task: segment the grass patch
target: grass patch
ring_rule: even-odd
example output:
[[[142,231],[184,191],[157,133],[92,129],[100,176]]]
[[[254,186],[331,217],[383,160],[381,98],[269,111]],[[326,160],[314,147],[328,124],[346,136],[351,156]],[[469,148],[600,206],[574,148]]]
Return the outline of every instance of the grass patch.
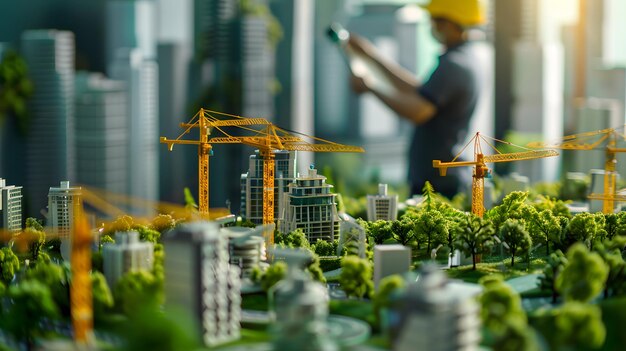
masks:
[[[203,348],[200,350],[215,350],[226,349],[238,345],[242,345],[258,343],[268,343],[271,339],[270,335],[267,331],[263,330],[254,330],[243,328],[241,330],[241,337],[240,339],[220,346],[215,348]]]
[[[498,273],[502,275],[505,280],[536,273],[541,273],[546,264],[545,258],[536,258],[531,260],[530,264],[523,262],[517,262],[514,268],[510,266],[511,258],[507,258],[495,262],[477,263],[476,270],[472,270],[472,265],[461,266],[448,269],[447,273],[450,278],[459,279],[471,283],[478,283],[478,280],[484,276]]]
[[[329,313],[339,315],[355,318],[367,322],[373,329],[377,329],[378,325],[376,318],[374,314],[373,305],[370,300],[331,300],[329,303]]]

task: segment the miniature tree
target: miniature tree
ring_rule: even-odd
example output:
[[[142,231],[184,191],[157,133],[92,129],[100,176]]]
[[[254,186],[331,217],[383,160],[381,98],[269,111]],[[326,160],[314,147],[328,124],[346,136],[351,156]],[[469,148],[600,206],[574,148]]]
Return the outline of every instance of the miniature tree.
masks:
[[[391,225],[389,221],[382,220],[378,220],[369,224],[366,229],[366,232],[371,239],[373,240],[376,245],[380,245],[384,243],[388,239],[392,237],[392,232]]]
[[[348,297],[353,296],[359,298],[370,295],[373,289],[372,270],[370,263],[365,259],[361,259],[355,256],[345,256],[342,260],[341,266],[342,270],[339,279],[341,287]]]
[[[31,217],[30,217],[26,219],[25,224],[25,228],[32,228],[38,231],[45,231],[41,222],[35,218]]]
[[[36,229],[33,227],[28,227],[20,233],[14,237],[14,242],[18,252],[21,253],[28,251],[32,260],[37,260],[39,254],[44,247],[45,243],[45,233]]]
[[[485,218],[491,221],[492,224],[496,233],[498,233],[500,228],[507,219],[526,219],[525,215],[528,210],[529,205],[525,203],[528,197],[528,192],[515,191],[505,196],[501,204],[492,208],[485,213]]]
[[[399,275],[396,274],[385,277],[380,280],[378,288],[374,297],[372,301],[375,313],[380,323],[380,315],[381,309],[389,307],[390,305],[392,295],[396,293],[400,290],[404,288],[406,284],[404,279]]]
[[[414,221],[415,227],[414,231],[416,236],[424,239],[427,244],[427,252],[430,253],[433,244],[443,243],[446,241],[448,229],[447,223],[443,216],[439,211],[433,210],[428,211],[422,210]]]
[[[527,323],[526,315],[522,307],[520,296],[510,286],[505,283],[500,275],[484,276],[479,282],[484,286],[483,292],[479,297],[481,308],[480,314],[483,325],[495,336],[500,336],[506,333],[506,330],[510,324],[518,323],[525,324]]]
[[[567,263],[567,259],[561,250],[557,250],[548,257],[547,263],[543,270],[543,274],[539,278],[539,287],[543,290],[550,290],[552,293],[552,303],[556,303],[558,292],[556,286],[556,281],[558,277]]]
[[[567,302],[559,308],[543,311],[536,317],[537,330],[542,332],[549,346],[550,350],[562,350],[597,349],[601,347],[604,343],[606,335],[606,330],[603,323],[600,309],[598,306],[577,302]]]
[[[91,275],[92,285],[93,303],[93,307],[94,317],[97,319],[102,318],[105,314],[114,304],[113,296],[108,286],[105,278],[103,274],[99,272],[92,272]]]
[[[565,299],[565,301],[574,301],[587,302],[594,298],[602,291],[608,276],[608,268],[600,256],[596,253],[590,252],[584,244],[580,243],[576,243],[570,249],[567,254],[568,261],[561,274],[557,277],[556,284],[557,289]]]
[[[534,211],[532,218],[527,222],[529,233],[534,243],[545,243],[546,247],[546,254],[549,255],[550,251],[550,239],[561,234],[561,227],[557,216],[556,216],[549,210],[543,210],[539,212]]]
[[[550,211],[552,215],[556,217],[561,216],[571,218],[571,213],[565,202],[561,200],[547,196],[538,195],[538,201],[533,202],[532,206],[539,212],[546,210]]]
[[[23,58],[14,51],[9,51],[4,54],[0,63],[0,126],[7,116],[14,116],[19,129],[24,135],[28,127],[27,101],[33,93],[33,84],[29,78],[27,65]]]
[[[391,230],[394,238],[400,245],[407,246],[416,239],[414,233],[414,222],[411,216],[404,215],[401,220],[393,221],[391,224]]]
[[[148,242],[155,244],[159,243],[161,236],[161,232],[158,231],[144,226],[136,225],[135,225],[133,229],[139,233],[139,236],[140,240]]]
[[[116,232],[127,232],[133,229],[134,224],[134,220],[131,216],[125,215],[117,217],[115,221],[106,226],[103,232],[103,235],[108,235],[113,237]]]
[[[476,270],[476,255],[487,251],[487,246],[491,244],[494,233],[494,230],[490,222],[468,212],[464,221],[460,222],[455,229],[457,232],[457,244],[462,251],[467,255],[471,255],[472,257],[473,270]]]
[[[595,238],[598,231],[600,229],[596,220],[596,216],[594,214],[586,213],[581,213],[574,216],[569,223],[565,233],[564,244],[568,247],[577,242],[583,243],[589,248],[592,242]]]
[[[34,267],[27,270],[24,276],[24,280],[31,281],[36,281],[43,284],[48,287],[52,298],[56,305],[59,309],[63,316],[70,316],[69,281],[68,277],[69,272],[59,265],[49,260],[46,261],[44,255],[40,255],[39,259]]]
[[[160,283],[153,274],[147,271],[139,270],[139,271],[127,273],[118,281],[113,291],[116,309],[130,316],[137,311],[137,306],[143,305],[149,308],[156,308],[163,300],[163,292],[160,286]]]
[[[20,265],[18,258],[9,247],[4,247],[0,249],[0,280],[7,285],[12,281],[15,274],[19,269]]]
[[[626,288],[626,263],[623,258],[621,250],[626,246],[626,237],[616,236],[614,240],[596,244],[593,250],[598,253],[605,263],[608,268],[608,273],[604,289],[604,297],[605,299],[609,297],[609,293],[612,291],[614,295],[623,292],[624,288]]]
[[[524,227],[524,225],[517,220],[508,219],[510,220],[505,221],[500,230],[500,236],[508,246],[508,250],[512,256],[511,267],[514,267],[515,261],[515,255],[527,252],[529,251],[532,245],[532,239]]]
[[[336,253],[334,249],[334,245],[333,244],[329,242],[324,240],[318,239],[314,246],[313,245],[313,250],[317,255],[322,256],[334,256]]]
[[[288,268],[286,263],[282,261],[277,261],[270,265],[266,271],[262,276],[261,281],[261,286],[264,291],[267,291],[277,283],[286,277]]]
[[[326,283],[326,279],[320,266],[320,261],[318,256],[313,254],[313,258],[306,268],[309,273],[310,274],[312,279],[321,283],[324,284]]]
[[[18,340],[25,340],[27,345],[27,350],[32,350],[34,346],[35,338],[45,332],[44,326],[41,322],[47,319],[55,319],[59,317],[59,311],[52,298],[49,288],[41,282],[35,281],[24,281],[19,284],[10,286],[7,292],[6,297],[12,301],[2,312],[2,318],[0,319],[3,329],[12,334]]]
[[[152,229],[162,233],[175,227],[176,223],[176,222],[172,216],[168,214],[159,214],[152,220],[151,227]]]

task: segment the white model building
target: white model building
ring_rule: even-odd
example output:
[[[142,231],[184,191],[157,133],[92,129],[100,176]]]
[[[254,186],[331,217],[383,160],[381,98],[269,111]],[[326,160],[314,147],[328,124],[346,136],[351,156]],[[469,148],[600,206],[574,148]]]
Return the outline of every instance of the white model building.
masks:
[[[279,257],[285,260],[288,266],[288,272],[286,277],[275,285],[268,293],[273,302],[270,306],[274,318],[271,328],[274,350],[301,350],[334,351],[338,349],[333,340],[329,338],[327,322],[328,314],[328,291],[323,285],[312,280],[310,276],[304,272],[302,267],[311,259],[311,255],[304,250],[294,249],[283,249],[272,252],[275,257]]]
[[[479,286],[449,281],[443,272],[437,266],[425,266],[416,283],[409,285],[403,296],[393,302],[389,318],[394,351],[424,350],[437,351],[477,350],[481,337],[479,313],[479,307],[475,299],[481,290]]]
[[[376,245],[374,248],[374,284],[376,289],[381,279],[390,275],[397,274],[403,274],[409,272],[411,263],[411,248],[401,245],[395,244],[393,245]]]
[[[366,252],[366,235],[365,230],[362,226],[358,224],[354,218],[345,213],[340,213],[339,215],[341,219],[340,226],[340,235],[337,255],[341,257],[343,249],[348,250],[357,250],[357,255],[361,258],[365,258]]]
[[[154,255],[153,257],[154,248],[153,244],[149,242],[143,242],[139,240],[139,233],[132,231],[128,232],[119,232],[115,234],[115,244],[105,244],[102,249],[103,271],[109,287],[113,289],[119,280],[127,273],[142,270],[150,271],[153,269]]]
[[[388,195],[387,190],[387,184],[378,184],[378,195],[367,195],[367,219],[372,222],[378,220],[395,221],[397,218],[397,211],[398,195]]]
[[[229,264],[228,243],[228,237],[220,232],[219,225],[213,222],[194,222],[178,226],[163,237],[165,249],[165,288],[167,307],[181,309],[192,316],[205,344],[210,347],[238,339],[240,335],[241,301],[240,291],[241,285],[239,268]]]
[[[249,167],[248,172],[241,175],[241,216],[255,224],[262,224],[263,218],[263,160],[258,151],[249,157]],[[280,201],[289,190],[288,185],[295,181],[296,173],[296,151],[274,150],[275,166],[274,197],[275,201],[274,218],[278,218],[283,211],[284,203]]]
[[[10,233],[16,233],[22,230],[22,187],[20,186],[6,185],[6,180],[0,177],[0,229],[4,229]]]
[[[266,260],[265,247],[265,241],[263,237],[265,226],[258,226],[255,228],[250,228],[234,226],[221,228],[222,235],[228,236],[229,242],[229,263],[240,268],[242,277],[249,277],[254,268],[260,266],[262,262]],[[271,232],[275,229],[272,223]]]
[[[336,194],[331,193],[332,185],[326,184],[326,177],[317,174],[317,170],[311,167],[306,176],[296,178],[295,182],[289,185],[289,193],[284,195],[284,212],[281,217],[280,226],[280,231],[284,233],[289,233],[297,229],[302,229],[310,243],[314,243],[318,240],[324,240],[331,241],[338,237],[339,233],[339,219],[335,202]]]
[[[48,211],[47,226],[51,228],[52,235],[57,236],[61,241],[61,252],[64,259],[69,262],[69,254],[71,235],[71,231],[74,225],[75,211],[76,206],[81,204],[81,187],[71,187],[69,181],[61,181],[59,187],[50,187],[48,195]]]

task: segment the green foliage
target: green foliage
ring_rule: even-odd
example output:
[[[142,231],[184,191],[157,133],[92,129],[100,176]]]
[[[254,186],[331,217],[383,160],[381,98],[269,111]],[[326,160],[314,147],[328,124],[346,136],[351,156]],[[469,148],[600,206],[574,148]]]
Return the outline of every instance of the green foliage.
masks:
[[[130,316],[137,312],[138,306],[142,305],[151,308],[156,308],[163,302],[163,291],[160,283],[153,273],[141,270],[125,274],[116,284],[113,294],[116,308],[127,315]]]
[[[529,233],[531,236],[533,243],[545,243],[546,247],[546,254],[549,254],[549,243],[552,241],[559,241],[562,229],[559,222],[558,217],[554,215],[552,211],[545,209],[540,211],[535,211],[531,217],[527,222]]]
[[[597,253],[591,252],[581,243],[575,243],[569,250],[567,254],[568,263],[565,266],[561,274],[557,277],[556,284],[557,289],[565,299],[566,302],[572,301],[587,302],[594,298],[601,292],[608,277],[608,269],[602,259]]]
[[[499,339],[506,335],[510,327],[517,324],[526,325],[527,322],[526,315],[522,307],[520,296],[508,285],[504,282],[501,276],[497,275],[492,275],[481,279],[480,282],[485,288],[479,298],[481,306],[480,316],[483,324],[495,339]]]
[[[133,228],[134,224],[134,220],[131,216],[125,215],[120,216],[114,221],[105,227],[102,235],[106,235],[113,236],[117,232],[128,232]]]
[[[31,259],[36,260],[38,259],[40,253],[44,247],[45,243],[45,237],[46,237],[44,232],[31,227],[32,228],[27,228],[19,235],[25,235],[24,239],[28,241],[28,249]]]
[[[158,214],[152,221],[151,225],[151,229],[155,230],[162,234],[162,233],[175,227],[176,223],[176,222],[172,216],[168,214]]]
[[[384,242],[392,237],[392,230],[390,221],[378,220],[374,222],[370,222],[365,228],[367,236],[377,245],[383,244]]]
[[[490,222],[471,213],[467,213],[464,220],[458,223],[458,224],[454,229],[456,232],[458,247],[467,255],[471,255],[473,263],[473,270],[476,269],[476,254],[486,253],[489,245],[491,245],[495,231]]]
[[[595,349],[599,348],[603,345],[606,335],[606,330],[602,321],[601,311],[598,306],[577,302],[567,302],[559,308],[543,311],[538,315],[536,324],[539,331],[542,332],[544,337],[548,343],[551,350]]]
[[[102,245],[111,243],[115,243],[115,240],[109,235],[104,234],[100,236],[100,250],[102,249]]]
[[[69,272],[61,266],[51,261],[46,262],[40,255],[40,259],[35,266],[27,270],[23,279],[27,281],[36,281],[43,284],[48,287],[53,300],[64,316],[69,316],[70,311],[69,280],[68,276]]]
[[[333,243],[323,240],[318,239],[317,243],[313,245],[313,250],[317,255],[322,256],[335,256],[336,254],[336,247]]]
[[[527,192],[515,191],[505,196],[501,204],[494,207],[485,213],[485,219],[490,220],[496,232],[499,232],[500,227],[502,226],[507,219],[526,219],[526,214],[530,206],[526,203],[529,193]]]
[[[286,263],[282,261],[277,261],[270,265],[261,279],[261,286],[263,290],[267,292],[271,288],[277,283],[281,280],[285,278],[287,274],[288,268]]]
[[[546,210],[550,211],[553,216],[563,216],[569,218],[573,217],[567,206],[567,202],[558,199],[554,197],[545,196],[538,196],[537,200],[531,204],[538,212]]]
[[[331,258],[320,258],[319,263],[321,270],[324,272],[332,271],[337,269],[341,267],[342,258],[338,257],[333,257]]]
[[[513,319],[505,322],[506,326],[503,333],[495,339],[492,346],[493,350],[502,351],[533,351],[540,350],[541,348],[537,338],[536,334],[532,328],[528,328],[528,325],[521,319]]]
[[[0,249],[0,280],[7,285],[12,281],[14,276],[19,269],[20,265],[18,258],[9,247],[4,247]]]
[[[312,251],[312,248],[306,236],[306,235],[302,229],[297,229],[287,234],[283,234],[275,235],[275,244],[281,244],[287,247],[292,248],[304,248]]]
[[[30,217],[26,219],[25,226],[27,228],[31,228],[38,231],[44,231],[43,225],[41,221],[35,218],[31,217]]]
[[[418,217],[413,221],[414,225],[414,232],[419,241],[422,240],[427,242],[427,251],[430,253],[432,246],[445,243],[448,236],[448,227],[447,222],[443,215],[438,210],[424,210],[419,212]]]
[[[378,289],[372,300],[373,305],[376,315],[380,318],[379,314],[381,309],[389,307],[391,302],[391,297],[405,287],[406,284],[402,276],[396,274],[388,276],[380,280],[379,284]]]
[[[41,323],[45,319],[55,319],[59,317],[59,311],[51,296],[50,289],[44,284],[38,281],[23,281],[19,284],[10,286],[7,292],[6,297],[12,301],[1,312],[0,324],[2,325],[2,329],[8,332],[17,340],[25,340],[29,346],[33,345],[35,337],[42,335],[46,331]]]
[[[362,298],[366,296],[370,296],[373,290],[372,272],[372,268],[368,260],[359,258],[355,256],[344,256],[341,265],[342,271],[340,275],[339,280],[342,289],[346,294],[349,297],[353,296],[358,298]]]
[[[153,243],[154,244],[156,244],[160,242],[161,234],[159,231],[148,228],[144,226],[139,226],[135,225],[133,229],[139,233],[139,236],[140,240]]]
[[[595,214],[587,213],[581,213],[574,216],[569,223],[566,229],[564,240],[564,244],[568,247],[572,246],[576,242],[584,243],[589,249],[598,232],[602,227],[599,226]]]
[[[119,349],[122,351],[177,351],[198,350],[199,335],[194,335],[196,328],[188,322],[194,319],[193,317],[180,313],[173,312],[169,310],[167,314],[157,309],[149,308],[142,308],[142,306],[138,306],[138,310],[124,323],[119,327],[119,332],[124,338],[124,342]]]
[[[197,212],[198,208],[198,206],[192,194],[190,189],[187,187],[185,187],[184,190],[185,208],[190,211],[195,212]]]
[[[521,254],[528,253],[532,245],[532,239],[520,221],[512,219],[505,221],[501,227],[499,234],[503,241],[507,243],[508,249],[512,256],[511,266],[513,267],[515,263],[515,254]]]
[[[608,298],[611,291],[615,295],[620,295],[626,293],[626,263],[622,255],[622,250],[626,244],[626,237],[617,236],[611,241],[606,241],[602,243],[597,243],[594,247],[594,251],[598,253],[608,268],[608,273],[604,290],[604,297]]]
[[[539,277],[539,287],[544,290],[550,290],[552,293],[552,303],[555,303],[558,296],[558,292],[556,286],[556,281],[568,261],[564,254],[559,249],[551,254],[548,258],[547,264],[543,270],[543,275]]]
[[[93,306],[94,318],[97,319],[101,318],[113,307],[114,303],[113,297],[111,292],[108,286],[105,278],[103,274],[99,272],[92,272],[91,275],[92,286],[93,302]]]
[[[307,267],[307,270],[311,276],[312,279],[321,283],[324,284],[326,283],[326,279],[323,274],[323,272],[320,266],[320,261],[318,256],[314,255],[313,254],[313,258]]]
[[[604,214],[605,221],[604,228],[606,235],[606,239],[612,240],[616,236],[626,236],[626,211],[621,211],[618,213],[614,213]]]
[[[23,58],[13,51],[9,51],[4,54],[0,63],[0,126],[8,116],[15,116],[18,128],[24,135],[28,129],[29,121],[27,110],[27,100],[33,95],[33,85],[28,75],[28,69],[26,63]]]
[[[391,229],[393,237],[398,243],[405,246],[409,246],[415,239],[414,230],[415,224],[411,216],[404,215],[401,219],[391,222]]]

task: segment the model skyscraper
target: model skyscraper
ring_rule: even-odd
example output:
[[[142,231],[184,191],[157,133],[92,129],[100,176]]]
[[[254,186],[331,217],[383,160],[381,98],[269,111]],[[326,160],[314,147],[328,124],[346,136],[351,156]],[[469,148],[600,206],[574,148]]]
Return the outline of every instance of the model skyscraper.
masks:
[[[163,241],[167,254],[165,258],[165,287],[166,299],[168,306],[181,309],[193,316],[204,343],[209,346],[213,346],[238,339],[240,334],[241,302],[240,290],[241,282],[239,269],[229,264],[228,237],[220,232],[218,223],[208,222],[193,222],[188,224],[181,225],[163,237]]]
[[[11,233],[16,233],[22,230],[22,187],[20,186],[6,185],[6,180],[0,177],[0,229],[3,229]]]
[[[76,206],[81,203],[81,187],[71,187],[69,181],[61,181],[59,187],[50,187],[48,195],[48,216],[47,225],[51,228],[53,235],[56,235],[61,241],[61,252],[64,259],[69,261],[69,251],[71,239],[70,235],[74,225],[74,220],[76,215],[75,210]]]
[[[379,190],[377,195],[367,195],[367,215],[368,221],[384,220],[389,221],[395,221],[397,218],[397,209],[398,195],[388,195],[387,190],[387,184],[379,184],[378,187]]]
[[[50,185],[62,179],[74,180],[74,65],[75,50],[74,45],[74,34],[66,31],[48,30],[29,30],[22,34],[21,43],[22,53],[27,64],[30,78],[34,86],[34,93],[28,103],[30,118],[26,149],[26,177],[24,185],[28,199],[28,214],[37,215],[45,206],[45,197]]]
[[[124,274],[141,270],[151,271],[153,267],[153,256],[154,248],[152,243],[148,242],[143,242],[139,240],[139,233],[133,231],[129,232],[119,232],[115,234],[115,243],[103,245],[102,251],[103,269],[108,285],[112,290]]]

